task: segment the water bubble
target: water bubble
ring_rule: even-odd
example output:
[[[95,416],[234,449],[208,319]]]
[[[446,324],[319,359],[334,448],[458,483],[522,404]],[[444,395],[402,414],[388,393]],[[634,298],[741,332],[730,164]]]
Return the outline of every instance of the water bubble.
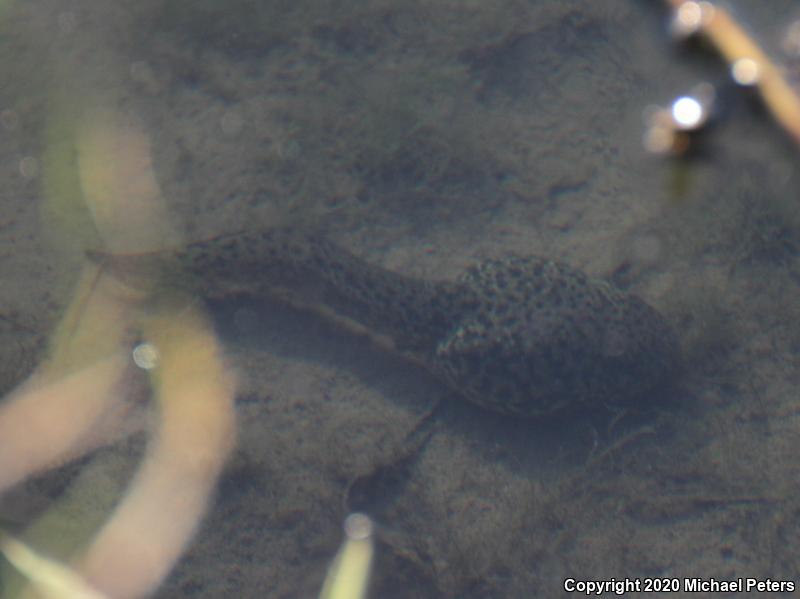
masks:
[[[731,67],[731,74],[736,83],[745,86],[751,86],[755,85],[759,82],[761,70],[757,61],[749,58],[742,58],[735,61]]]
[[[365,540],[371,537],[374,531],[374,526],[371,519],[367,515],[360,513],[353,513],[346,517],[344,524],[344,530],[347,537],[352,540]]]
[[[672,105],[671,112],[674,121],[678,128],[686,130],[696,129],[705,119],[705,111],[703,106],[696,98],[689,96],[684,96],[675,100]]]
[[[138,345],[133,349],[132,356],[135,364],[144,370],[152,370],[158,365],[159,359],[159,354],[158,350],[154,345],[145,342]]]

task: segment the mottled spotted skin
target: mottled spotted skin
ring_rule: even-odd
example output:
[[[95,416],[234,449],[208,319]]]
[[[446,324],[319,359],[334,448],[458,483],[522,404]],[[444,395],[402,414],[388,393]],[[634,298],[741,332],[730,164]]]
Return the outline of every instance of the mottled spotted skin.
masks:
[[[465,298],[460,286],[410,278],[366,262],[323,238],[285,229],[276,229],[267,232],[228,235],[193,243],[173,253],[170,260],[177,265],[182,276],[188,274],[195,290],[208,299],[223,299],[234,294],[267,295],[278,286],[300,292],[304,298],[311,298],[340,314],[363,324],[375,331],[392,337],[399,349],[415,354],[427,352],[453,328],[453,310],[461,311]]]
[[[458,283],[476,297],[475,305],[437,345],[434,369],[472,401],[485,407],[520,415],[533,415],[551,412],[580,403],[617,402],[636,398],[664,383],[676,371],[679,353],[675,335],[659,313],[639,299],[567,266],[538,257],[511,257],[487,261],[469,269]]]
[[[403,351],[411,353],[468,400],[495,411],[526,416],[545,414],[580,403],[617,402],[636,398],[667,382],[676,369],[679,353],[675,335],[659,313],[639,299],[560,263],[537,257],[515,257],[486,261],[470,269],[455,282],[430,282],[407,277],[369,263],[318,237],[280,229],[265,232],[229,235],[194,243],[172,253],[153,256],[115,257],[109,262],[128,273],[146,263],[173,274],[173,281],[190,282],[197,292],[209,298],[223,298],[239,292],[257,297],[278,286],[312,292],[324,305],[379,332],[391,336]]]

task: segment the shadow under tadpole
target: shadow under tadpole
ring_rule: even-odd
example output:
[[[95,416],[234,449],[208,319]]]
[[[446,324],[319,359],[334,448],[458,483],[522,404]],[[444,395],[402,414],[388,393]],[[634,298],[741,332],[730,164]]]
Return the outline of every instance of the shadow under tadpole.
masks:
[[[360,334],[331,322],[316,312],[299,308],[278,300],[258,301],[240,297],[208,305],[225,345],[268,351],[285,358],[316,363],[350,372],[365,384],[394,401],[405,404],[418,413],[428,432],[464,436],[471,450],[480,453],[484,459],[504,462],[511,470],[528,475],[556,474],[566,468],[581,467],[619,440],[643,430],[646,436],[669,434],[662,420],[658,427],[654,424],[659,414],[680,409],[682,391],[676,388],[656,390],[625,406],[603,405],[592,406],[580,405],[547,416],[524,418],[497,413],[471,404],[425,368],[378,344],[366,334]]]

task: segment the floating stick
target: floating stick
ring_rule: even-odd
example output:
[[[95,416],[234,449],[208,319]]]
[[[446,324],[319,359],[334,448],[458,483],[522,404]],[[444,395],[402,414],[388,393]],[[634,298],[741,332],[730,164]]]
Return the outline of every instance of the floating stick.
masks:
[[[782,69],[770,58],[744,29],[724,8],[706,1],[698,2],[691,0],[666,0],[673,11],[673,30],[680,36],[698,34],[703,36],[714,46],[730,67],[732,76],[739,84],[756,86],[767,108],[781,127],[789,133],[796,143],[800,143],[800,98],[788,82]]]

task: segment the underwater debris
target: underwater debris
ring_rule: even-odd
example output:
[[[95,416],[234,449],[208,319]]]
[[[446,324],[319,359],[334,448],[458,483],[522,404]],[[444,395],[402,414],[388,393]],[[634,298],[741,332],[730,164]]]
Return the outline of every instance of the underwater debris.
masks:
[[[666,0],[672,11],[672,33],[680,39],[692,36],[701,36],[710,43],[727,63],[732,78],[738,85],[756,87],[765,106],[782,129],[786,131],[796,143],[800,144],[800,98],[787,79],[784,69],[773,60],[731,15],[725,8],[707,1],[698,2],[693,0]]]

